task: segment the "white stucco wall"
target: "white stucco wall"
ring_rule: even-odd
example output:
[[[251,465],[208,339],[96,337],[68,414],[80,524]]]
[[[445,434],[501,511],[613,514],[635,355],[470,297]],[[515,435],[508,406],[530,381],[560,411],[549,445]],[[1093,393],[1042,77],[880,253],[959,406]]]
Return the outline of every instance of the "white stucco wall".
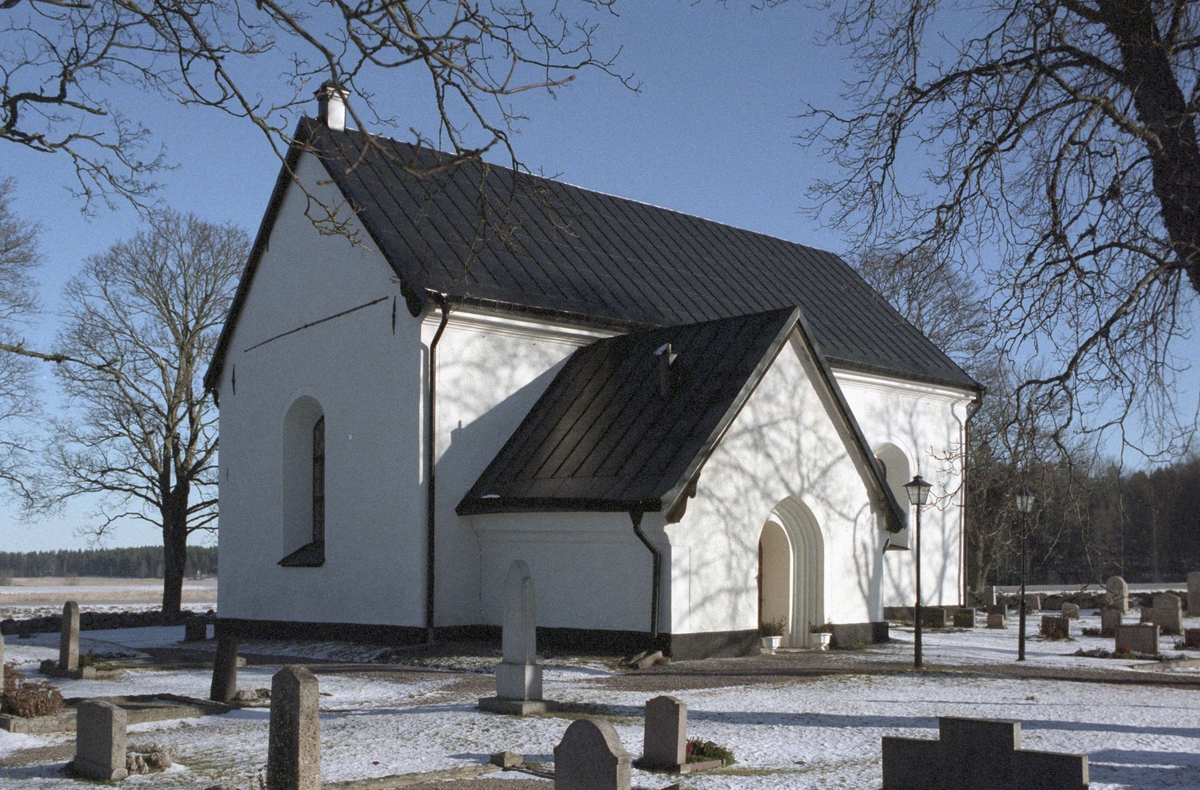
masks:
[[[782,351],[702,471],[697,492],[681,522],[666,527],[671,546],[671,631],[679,633],[754,629],[758,624],[757,598],[758,542],[764,525],[783,500],[798,504],[786,508],[814,522],[821,536],[806,539],[808,545],[819,545],[824,574],[817,584],[823,600],[813,616],[836,623],[882,620],[882,605],[911,598],[911,552],[882,552],[887,533],[873,503],[864,467],[825,394],[811,361],[796,338]],[[955,453],[961,440],[960,405],[965,408],[967,393],[935,392],[886,380],[835,373],[869,443],[888,441],[908,450],[916,468],[935,483],[935,494],[953,490],[962,466],[951,459],[934,464],[931,458]],[[922,520],[924,600],[929,603],[957,602],[960,568],[961,510],[952,496]],[[795,623],[792,643],[806,643],[805,623]],[[798,563],[797,587],[804,585],[804,563]]]
[[[343,236],[320,236],[305,215],[304,198],[294,189],[285,197],[229,347],[220,381],[220,566],[219,607],[221,617],[355,623],[423,624],[423,534],[411,527],[424,521],[423,481],[417,452],[423,359],[418,322],[406,312],[402,296],[396,308],[396,329],[392,329],[393,301],[400,292],[384,259],[367,246],[352,247]],[[282,568],[277,562],[296,547],[285,539],[283,495],[283,425],[289,406],[304,395],[317,400],[326,418],[326,560],[320,568]],[[337,202],[331,187],[314,186],[326,174],[310,156],[299,162],[299,174],[323,200]],[[379,303],[272,340],[277,336],[378,299]]]
[[[967,409],[974,396],[970,393],[946,388],[894,380],[856,372],[838,371],[835,375],[870,445],[874,448],[889,446],[903,453],[908,466],[908,479],[918,472],[932,485],[930,505],[922,509],[921,559],[922,563],[922,601],[930,605],[961,605],[963,520],[962,453]],[[912,605],[915,599],[915,544],[912,526],[900,538],[910,551],[888,552],[884,558],[885,573],[882,588],[882,605]],[[899,501],[909,509],[902,481],[889,467],[889,480]]]

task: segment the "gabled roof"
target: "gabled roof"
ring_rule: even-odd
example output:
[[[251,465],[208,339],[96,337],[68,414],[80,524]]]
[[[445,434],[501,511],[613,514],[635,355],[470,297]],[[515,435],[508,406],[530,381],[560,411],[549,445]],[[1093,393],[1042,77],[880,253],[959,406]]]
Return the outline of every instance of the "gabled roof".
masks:
[[[801,306],[827,359],[836,365],[972,390],[979,385],[871,289],[845,262],[831,253],[665,209],[474,161],[418,179],[404,167],[436,168],[441,154],[383,138],[352,131],[333,131],[306,119],[296,133],[299,148],[316,152],[399,279],[411,313],[420,314],[431,291],[445,294],[454,302],[540,312],[627,329],[686,324]],[[213,387],[223,365],[226,348],[286,182],[282,175],[204,383]]]
[[[793,332],[799,332],[820,373],[815,384],[836,402],[836,418],[853,438],[850,450],[866,465],[869,486],[881,501],[890,530],[902,529],[905,520],[836,383],[811,340],[800,310],[795,308],[639,332],[601,340],[574,353],[456,509],[459,514],[544,511],[666,511],[669,522],[680,518],[704,465]],[[677,354],[670,366],[666,392],[659,378],[663,353]]]

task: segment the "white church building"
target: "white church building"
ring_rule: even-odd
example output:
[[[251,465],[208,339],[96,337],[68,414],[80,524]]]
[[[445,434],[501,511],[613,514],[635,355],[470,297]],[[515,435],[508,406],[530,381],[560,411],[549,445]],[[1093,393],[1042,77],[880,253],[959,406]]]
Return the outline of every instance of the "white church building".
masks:
[[[620,650],[655,645],[679,659],[756,652],[761,622],[784,620],[786,645],[810,646],[813,626],[882,621],[884,606],[913,605],[915,563],[904,484],[918,472],[933,484],[933,503],[922,512],[922,588],[924,605],[961,604],[964,554],[963,460],[967,415],[980,387],[831,253],[645,204],[476,162],[418,177],[411,170],[436,164],[439,154],[345,128],[334,96],[318,119],[302,122],[269,204],[204,383],[218,396],[220,412],[219,633],[241,637],[335,638],[396,644],[464,634],[493,635],[501,619],[501,587],[511,561],[525,560],[536,582],[539,644]],[[322,233],[311,221],[321,206],[339,206],[345,233]]]

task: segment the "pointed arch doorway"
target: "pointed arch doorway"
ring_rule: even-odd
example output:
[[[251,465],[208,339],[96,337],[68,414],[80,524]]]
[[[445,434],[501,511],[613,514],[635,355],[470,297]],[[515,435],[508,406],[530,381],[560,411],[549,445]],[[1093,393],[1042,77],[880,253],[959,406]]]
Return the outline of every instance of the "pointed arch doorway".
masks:
[[[776,506],[762,528],[758,548],[758,583],[759,623],[784,620],[784,644],[791,647],[810,647],[815,642],[809,626],[824,624],[824,542],[818,525],[810,510],[798,500],[790,496]]]

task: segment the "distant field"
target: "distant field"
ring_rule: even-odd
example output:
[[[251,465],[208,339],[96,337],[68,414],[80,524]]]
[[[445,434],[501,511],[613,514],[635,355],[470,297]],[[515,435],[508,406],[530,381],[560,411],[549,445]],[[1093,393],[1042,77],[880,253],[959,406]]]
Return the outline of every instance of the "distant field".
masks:
[[[45,614],[47,607],[60,607],[68,600],[78,601],[83,608],[111,610],[136,610],[156,608],[161,604],[162,579],[129,579],[94,577],[44,577],[26,578],[14,577],[4,579],[0,586],[0,618],[29,616]],[[182,599],[187,609],[202,609],[215,608],[217,596],[217,579],[185,580]]]

